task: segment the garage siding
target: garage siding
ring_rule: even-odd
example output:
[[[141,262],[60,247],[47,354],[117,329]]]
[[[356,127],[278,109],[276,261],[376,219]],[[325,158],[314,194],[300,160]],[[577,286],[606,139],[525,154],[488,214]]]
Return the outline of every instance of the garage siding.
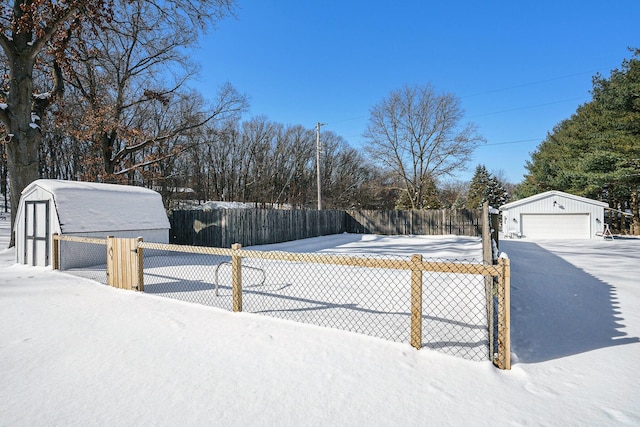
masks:
[[[507,235],[518,236],[535,239],[585,239],[594,238],[597,232],[602,232],[604,224],[604,209],[608,204],[558,191],[550,191],[524,199],[509,203],[500,207],[502,214],[502,231]]]

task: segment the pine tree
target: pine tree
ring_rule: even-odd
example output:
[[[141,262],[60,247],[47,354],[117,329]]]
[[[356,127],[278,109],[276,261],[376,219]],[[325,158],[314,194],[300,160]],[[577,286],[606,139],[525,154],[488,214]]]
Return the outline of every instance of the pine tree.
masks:
[[[471,182],[468,190],[466,208],[469,209],[475,209],[481,207],[483,203],[488,201],[490,206],[497,208],[509,200],[509,194],[502,182],[487,171],[485,165],[478,165]]]
[[[490,176],[484,165],[478,165],[472,178],[467,195],[467,201],[465,207],[468,209],[475,209],[481,206],[484,201],[484,196],[485,190],[489,184]]]
[[[509,198],[509,194],[505,187],[503,183],[498,180],[495,176],[490,176],[488,184],[485,188],[483,199],[481,204],[488,200],[490,206],[497,208],[502,205],[508,202]]]

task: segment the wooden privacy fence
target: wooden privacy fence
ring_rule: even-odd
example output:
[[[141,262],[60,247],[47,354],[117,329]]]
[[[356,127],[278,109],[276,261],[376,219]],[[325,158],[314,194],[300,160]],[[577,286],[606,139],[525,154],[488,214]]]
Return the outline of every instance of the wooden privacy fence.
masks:
[[[265,209],[224,209],[219,210],[173,210],[170,217],[171,227],[171,243],[180,244],[228,248],[235,243],[249,246],[276,243],[326,235],[348,233],[395,235],[449,235],[480,236],[482,227],[482,210],[451,209],[437,210],[393,210],[385,211],[363,210],[287,210]]]
[[[173,210],[170,216],[171,227],[170,236],[171,243],[226,248],[237,242],[247,246],[251,246],[289,241],[325,235],[345,233],[344,224],[345,211],[325,210],[321,211],[313,210],[242,209],[222,209],[218,210]]]
[[[497,322],[496,327],[490,326],[490,335],[497,329],[497,336],[490,339],[492,349],[491,358],[495,365],[502,369],[510,369],[510,264],[507,258],[499,258],[496,265],[485,263],[463,263],[424,261],[421,255],[414,255],[409,259],[387,259],[304,253],[268,252],[242,249],[241,244],[236,244],[230,249],[191,246],[145,242],[140,239],[120,239],[116,238],[94,239],[55,235],[54,240],[54,268],[59,268],[60,250],[60,241],[84,242],[105,244],[108,284],[115,287],[143,291],[143,253],[145,249],[163,251],[223,256],[231,258],[231,286],[233,311],[243,311],[243,258],[270,260],[288,263],[301,263],[308,266],[319,264],[377,269],[405,270],[410,272],[410,283],[406,284],[410,291],[407,304],[410,309],[410,344],[419,350],[423,345],[423,317],[431,315],[423,311],[423,273],[428,272],[483,276],[496,286],[491,286],[491,301],[486,303],[493,305],[494,297],[497,302],[497,315],[493,316],[493,310],[487,309],[487,316],[492,316],[488,323],[494,325],[494,318]]]
[[[346,210],[345,225],[345,230],[350,233],[394,235],[443,235],[480,236],[482,227],[482,209],[473,210],[461,209],[444,209],[440,210]]]

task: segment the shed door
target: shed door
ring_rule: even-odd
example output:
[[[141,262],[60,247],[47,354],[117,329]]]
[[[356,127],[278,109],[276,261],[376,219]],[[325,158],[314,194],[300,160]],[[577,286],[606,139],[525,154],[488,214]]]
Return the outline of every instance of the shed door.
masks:
[[[522,224],[522,234],[528,238],[551,239],[590,239],[590,218],[588,213],[582,214],[522,214],[521,218]]]
[[[25,201],[25,243],[24,247],[25,253],[25,264],[36,266],[46,266],[50,264],[49,255],[50,236],[49,227],[49,201]]]

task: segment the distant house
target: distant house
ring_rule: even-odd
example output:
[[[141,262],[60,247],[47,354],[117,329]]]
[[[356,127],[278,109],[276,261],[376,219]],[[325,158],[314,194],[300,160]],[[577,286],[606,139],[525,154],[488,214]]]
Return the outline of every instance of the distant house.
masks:
[[[609,207],[606,203],[558,191],[549,191],[509,203],[501,206],[503,234],[508,237],[523,237],[533,239],[590,239],[595,237],[596,233],[604,231],[604,210]]]
[[[160,196],[157,192],[139,187],[97,183],[41,179],[33,182],[23,190],[18,208],[14,229],[16,245],[16,262],[23,264],[45,266],[51,264],[52,252],[52,237],[54,233],[87,237],[142,237],[147,241],[167,243],[169,238],[169,222]],[[85,250],[74,255],[73,259],[67,258],[64,267],[90,265],[91,250]],[[104,256],[96,258],[104,261]]]

